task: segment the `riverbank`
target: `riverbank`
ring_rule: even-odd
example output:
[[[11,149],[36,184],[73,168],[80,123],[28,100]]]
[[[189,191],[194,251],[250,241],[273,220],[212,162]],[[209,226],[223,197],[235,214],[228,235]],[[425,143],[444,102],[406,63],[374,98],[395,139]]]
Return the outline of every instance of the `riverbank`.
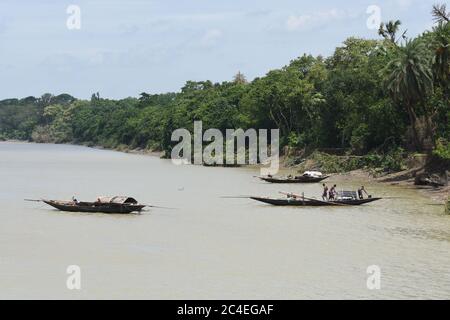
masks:
[[[388,175],[381,178],[377,178],[372,175],[370,171],[360,169],[342,173],[333,174],[333,176],[339,176],[341,181],[350,181],[354,180],[367,181],[367,183],[377,183],[390,185],[394,186],[398,186],[407,189],[412,189],[416,190],[428,198],[434,201],[441,203],[445,205],[447,200],[450,195],[450,186],[436,188],[429,186],[418,186],[414,185],[414,178],[407,178],[393,182],[394,181],[389,181],[389,178],[394,176],[397,174],[401,175],[408,171],[401,172],[394,174]]]
[[[429,168],[426,155],[410,155],[407,159],[403,159],[398,165],[399,170],[391,171],[387,168],[365,165],[364,157],[369,156],[341,156],[326,154],[320,154],[314,153],[300,160],[296,157],[291,155],[283,156],[280,162],[281,168],[293,175],[307,171],[321,171],[324,173],[339,176],[341,181],[359,180],[371,183],[381,183],[410,189],[414,189],[434,201],[441,203],[445,205],[450,195],[450,187],[448,184],[448,173],[445,168]],[[417,177],[428,171],[434,171],[441,171],[441,175],[447,175],[443,180],[443,186],[438,186],[416,185]],[[363,168],[352,169],[350,168],[361,166]],[[400,159],[395,160],[400,161]]]
[[[116,148],[108,148],[101,146],[97,146],[95,145],[93,146],[85,144],[81,144],[81,145],[101,150],[109,150],[126,153],[133,154],[151,156],[161,158],[164,156],[164,152],[147,149],[131,149],[126,146],[120,146]]]
[[[408,189],[414,189],[430,199],[445,205],[450,195],[450,186],[441,187],[419,186],[414,185],[416,173],[422,169],[424,165],[423,159],[409,162],[411,167],[401,171],[390,173],[381,173],[377,170],[372,168],[359,169],[339,172],[329,172],[319,163],[312,157],[304,159],[299,163],[293,160],[291,156],[280,156],[280,173],[284,175],[290,174],[295,175],[308,170],[317,170],[335,176],[339,176],[339,181],[352,181],[354,180],[367,181],[367,183],[378,183],[397,186]],[[131,149],[126,146],[121,146],[114,148],[107,148],[103,146],[99,146],[85,143],[83,144],[70,143],[69,145],[79,145],[100,150],[108,150],[132,154],[156,157],[160,158],[164,157],[164,152],[146,149]],[[2,143],[36,143],[26,141],[14,140],[6,140]],[[251,167],[259,168],[262,166],[258,165],[256,166],[246,166]]]

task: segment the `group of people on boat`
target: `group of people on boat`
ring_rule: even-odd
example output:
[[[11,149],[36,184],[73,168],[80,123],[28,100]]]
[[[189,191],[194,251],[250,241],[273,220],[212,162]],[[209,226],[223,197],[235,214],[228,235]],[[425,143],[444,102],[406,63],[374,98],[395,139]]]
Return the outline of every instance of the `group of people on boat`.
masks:
[[[337,184],[333,185],[330,189],[324,182],[323,187],[323,191],[322,198],[324,201],[328,201],[335,200],[336,194],[337,196],[337,190],[336,192]]]
[[[333,185],[330,189],[324,182],[323,186],[323,190],[322,199],[325,201],[332,201],[336,200],[337,194],[337,184]],[[365,199],[364,198],[364,194],[368,197],[370,198],[370,196],[363,185],[357,191],[358,198],[361,200]]]

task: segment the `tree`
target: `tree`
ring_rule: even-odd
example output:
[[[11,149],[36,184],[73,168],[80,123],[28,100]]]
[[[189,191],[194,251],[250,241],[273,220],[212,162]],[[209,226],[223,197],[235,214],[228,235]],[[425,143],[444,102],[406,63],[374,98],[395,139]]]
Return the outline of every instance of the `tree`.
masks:
[[[450,22],[439,22],[437,26],[433,27],[433,31],[431,35],[430,47],[434,54],[433,61],[433,70],[436,80],[444,89],[444,91],[448,92],[450,68]]]
[[[417,150],[422,150],[422,146],[419,140],[416,127],[417,117],[416,107],[420,104],[425,105],[425,99],[432,90],[433,86],[433,78],[430,55],[426,47],[421,39],[408,40],[403,46],[397,47],[394,51],[390,61],[387,65],[385,70],[386,74],[385,83],[387,89],[394,101],[402,105],[407,111],[412,129],[414,143]]]
[[[53,102],[54,97],[53,95],[49,93],[45,93],[38,99],[38,103],[41,108],[44,108],[52,104]]]
[[[93,93],[91,96],[91,102],[99,101],[100,100],[100,96],[99,92],[95,92],[97,93]]]
[[[385,67],[388,61],[384,48],[393,46],[388,43],[378,40],[370,40],[354,38],[348,38],[342,46],[337,48],[332,56],[327,59],[328,71],[328,76],[325,80],[323,89],[327,104],[321,111],[322,127],[320,134],[322,146],[334,148],[339,147],[344,148],[351,147],[352,151],[360,154],[386,143],[386,150],[400,141],[399,135],[404,127],[404,122],[383,88],[383,79],[380,71]]]
[[[265,77],[256,80],[251,83],[251,87],[248,92],[242,99],[241,104],[244,117],[250,121],[246,124],[250,127],[259,128],[276,128],[280,129],[282,145],[286,143],[288,138],[293,135],[297,137],[301,137],[299,146],[303,146],[311,144],[316,144],[319,137],[316,131],[317,125],[319,118],[319,111],[325,100],[321,94],[316,89],[313,82],[306,76],[310,69],[312,63],[306,58],[300,58],[282,69],[270,71]]]
[[[246,84],[247,82],[247,80],[245,76],[239,71],[238,72],[234,77],[233,80],[234,83],[239,84]]]
[[[400,19],[395,21],[392,20],[386,23],[381,23],[378,33],[381,36],[395,44],[398,42],[397,36],[401,23]],[[401,37],[405,39],[406,32],[405,30]]]
[[[444,4],[435,4],[437,5],[433,5],[432,12],[433,17],[434,21],[438,23],[445,22],[449,22],[450,20],[450,13],[447,13],[446,5]]]

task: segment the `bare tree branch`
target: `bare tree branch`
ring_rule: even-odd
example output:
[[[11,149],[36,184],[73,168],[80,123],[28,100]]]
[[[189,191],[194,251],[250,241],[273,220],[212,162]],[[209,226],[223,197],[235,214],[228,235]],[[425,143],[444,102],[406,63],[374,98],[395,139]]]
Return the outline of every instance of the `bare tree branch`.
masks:
[[[432,11],[433,19],[436,23],[445,22],[449,22],[450,20],[450,13],[447,12],[446,4],[434,4],[433,7]]]

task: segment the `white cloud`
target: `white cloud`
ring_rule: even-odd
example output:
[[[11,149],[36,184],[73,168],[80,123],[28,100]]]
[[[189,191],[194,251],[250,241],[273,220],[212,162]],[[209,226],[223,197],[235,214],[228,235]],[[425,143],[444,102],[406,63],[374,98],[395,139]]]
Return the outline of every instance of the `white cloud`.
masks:
[[[352,15],[345,11],[336,9],[331,9],[331,10],[309,14],[293,15],[289,16],[286,22],[286,28],[291,31],[295,31],[307,29],[330,22],[331,21],[339,20],[352,17]]]

